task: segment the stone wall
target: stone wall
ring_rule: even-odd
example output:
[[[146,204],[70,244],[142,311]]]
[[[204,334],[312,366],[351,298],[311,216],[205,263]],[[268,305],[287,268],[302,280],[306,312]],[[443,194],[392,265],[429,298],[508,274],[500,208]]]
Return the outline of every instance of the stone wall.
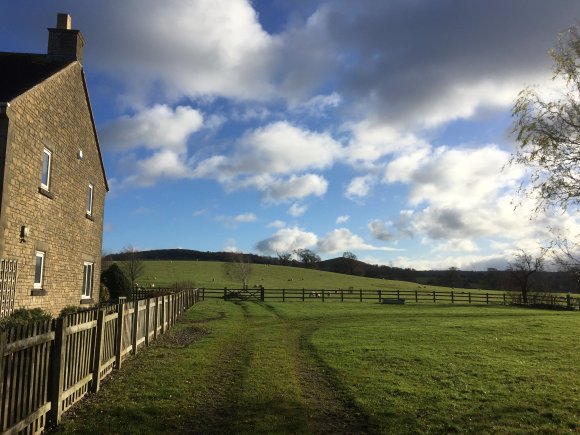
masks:
[[[64,306],[98,302],[104,203],[106,185],[92,123],[81,63],[75,61],[39,85],[12,101],[7,111],[9,121],[0,223],[0,258],[18,259],[18,278],[15,301],[15,307],[40,307],[57,315]],[[43,148],[52,151],[51,179],[48,193],[40,190]],[[81,301],[84,261],[94,263],[92,299]],[[46,252],[42,291],[33,291],[35,254],[37,250]],[[86,214],[89,182],[94,186],[93,209],[92,217]],[[21,239],[22,226],[28,227],[28,236]]]

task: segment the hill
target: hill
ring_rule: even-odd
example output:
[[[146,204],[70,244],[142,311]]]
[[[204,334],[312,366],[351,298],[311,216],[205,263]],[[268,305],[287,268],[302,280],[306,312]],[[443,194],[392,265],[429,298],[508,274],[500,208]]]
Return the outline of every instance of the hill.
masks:
[[[387,280],[406,281],[428,286],[441,286],[455,288],[501,290],[518,290],[517,284],[509,272],[495,269],[490,269],[486,271],[463,271],[455,269],[441,270],[418,271],[410,268],[402,268],[380,265],[373,265],[354,259],[340,257],[319,262],[315,265],[315,269],[330,272],[354,276]],[[143,251],[139,254],[141,259],[148,261],[171,261],[230,262],[236,254],[228,252],[214,252],[183,249],[162,249],[158,250]],[[537,291],[550,291],[578,293],[579,284],[573,276],[562,272],[540,272],[533,275],[533,289]],[[291,266],[305,269],[306,265],[294,260],[285,261],[277,257],[262,256],[254,254],[241,254],[245,260],[253,264],[277,266]],[[125,253],[110,254],[105,258],[114,261],[121,261],[125,259]]]

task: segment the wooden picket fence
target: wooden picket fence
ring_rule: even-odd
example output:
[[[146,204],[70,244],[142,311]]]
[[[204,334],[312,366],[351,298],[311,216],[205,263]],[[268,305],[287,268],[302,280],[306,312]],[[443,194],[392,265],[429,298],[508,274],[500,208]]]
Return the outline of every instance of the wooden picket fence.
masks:
[[[26,326],[12,328],[0,334],[0,350],[2,357],[0,368],[0,423],[3,434],[40,434],[46,427],[58,424],[63,414],[89,392],[98,392],[101,382],[115,369],[120,369],[124,360],[131,354],[136,354],[141,347],[146,346],[173,326],[182,313],[198,301],[199,293],[197,289],[187,289],[173,294],[112,305],[105,308],[86,311],[52,320],[39,322]]]
[[[408,303],[430,303],[504,305],[524,305],[519,292],[497,292],[469,291],[403,290],[344,289],[333,290],[325,289],[274,289],[252,288],[245,289],[213,288],[199,288],[201,299],[209,298],[229,300],[239,299],[277,302],[296,301],[308,302],[321,301],[359,302]],[[527,306],[547,306],[566,309],[576,310],[580,309],[580,297],[573,297],[569,294],[565,296],[550,294],[542,294],[541,296],[530,294]]]

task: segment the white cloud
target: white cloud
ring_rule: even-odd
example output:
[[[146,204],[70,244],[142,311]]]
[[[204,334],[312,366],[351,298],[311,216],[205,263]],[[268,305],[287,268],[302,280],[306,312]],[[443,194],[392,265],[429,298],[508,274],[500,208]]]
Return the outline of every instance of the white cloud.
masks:
[[[340,215],[342,216],[338,216],[336,220],[336,224],[343,224],[348,222],[350,218],[350,216],[348,215]]]
[[[257,15],[249,2],[245,0],[223,0],[173,1],[169,4],[148,0],[126,0],[121,3],[112,3],[106,8],[89,5],[94,19],[83,30],[92,35],[91,40],[100,41],[93,46],[94,57],[100,60],[94,66],[118,77],[123,77],[127,88],[127,99],[135,103],[141,101],[154,91],[163,93],[166,98],[177,99],[182,96],[221,95],[236,98],[260,98],[273,93],[269,78],[271,51],[276,44],[274,39],[261,28]]]
[[[104,147],[111,151],[117,152],[139,147],[144,147],[155,150],[160,149],[170,149],[176,152],[185,152],[188,138],[203,126],[203,116],[199,111],[187,106],[179,106],[173,109],[166,105],[156,105],[130,116],[123,116],[103,126],[100,130],[100,140]]]
[[[254,213],[244,213],[233,216],[217,216],[216,219],[217,221],[222,222],[227,226],[232,227],[237,227],[238,224],[255,222],[258,219]]]
[[[345,228],[338,228],[328,233],[322,238],[318,240],[317,247],[320,252],[327,253],[332,253],[343,252],[349,250],[365,250],[388,251],[399,250],[392,248],[375,246],[365,243],[361,237],[353,233],[349,230]]]
[[[349,199],[354,200],[363,198],[369,195],[371,189],[376,183],[376,178],[371,175],[366,175],[353,178],[347,187],[345,192],[345,196]]]
[[[283,228],[286,226],[286,222],[280,220],[276,220],[271,222],[266,226],[269,228]]]
[[[288,209],[288,214],[289,214],[294,217],[298,217],[304,215],[308,208],[308,206],[303,204],[295,203]]]
[[[347,123],[342,127],[350,133],[351,137],[344,152],[345,160],[354,165],[358,164],[369,165],[379,160],[385,156],[404,151],[407,154],[430,146],[423,140],[410,133],[401,134],[397,129],[390,125],[383,122],[372,122],[368,119],[354,123]]]
[[[236,241],[233,239],[228,239],[228,240],[226,244],[223,248],[223,251],[225,252],[238,253],[242,251],[237,247]]]
[[[333,109],[337,107],[341,104],[342,100],[341,96],[336,92],[326,95],[317,95],[313,97],[307,101],[298,105],[295,110],[299,112],[307,112],[310,116],[317,117],[324,117],[329,109]]]
[[[368,225],[369,229],[375,238],[379,240],[386,241],[392,241],[396,238],[394,234],[389,230],[388,226],[385,222],[378,220],[372,220]]]
[[[319,133],[302,129],[284,121],[279,121],[257,129],[245,135],[240,141],[236,155],[230,162],[231,169],[240,173],[252,172],[276,174],[288,174],[315,169],[324,169],[330,167],[341,152],[341,145],[337,142],[327,133]]]
[[[290,252],[296,249],[310,248],[315,245],[318,240],[316,234],[305,231],[297,227],[290,228],[283,228],[279,230],[270,237],[257,243],[256,248],[258,251],[264,254],[274,254],[278,252]]]
[[[258,219],[254,213],[244,213],[233,217],[233,221],[239,223],[243,223],[254,222]]]

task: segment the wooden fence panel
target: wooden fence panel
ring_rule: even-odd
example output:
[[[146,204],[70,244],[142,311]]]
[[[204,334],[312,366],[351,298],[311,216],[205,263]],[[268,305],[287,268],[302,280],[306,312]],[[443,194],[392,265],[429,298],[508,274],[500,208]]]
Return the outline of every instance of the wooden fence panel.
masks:
[[[48,396],[49,374],[49,368],[51,356],[51,343],[54,338],[51,321],[43,321],[23,327],[14,328],[0,335],[0,345],[2,361],[0,368],[0,382],[2,389],[0,416],[1,428],[3,433],[39,433],[43,431],[47,422],[47,417],[51,404]]]
[[[101,380],[110,374],[115,366],[120,369],[121,363],[131,350],[136,351],[137,346],[165,331],[175,323],[184,310],[197,301],[197,290],[181,291],[178,295],[113,305],[100,309],[90,310],[49,321],[39,322],[27,326],[11,328],[0,334],[0,426],[3,433],[42,433],[49,424],[58,424],[63,413],[80,400],[90,391],[97,391]],[[134,346],[134,338],[139,344]]]
[[[89,391],[90,384],[93,380],[94,356],[98,310],[92,310],[70,315],[65,317],[64,326],[64,337],[63,341],[65,362],[64,367],[60,368],[64,371],[64,379],[60,398],[61,402],[61,412],[65,412],[72,406],[85,396]]]

